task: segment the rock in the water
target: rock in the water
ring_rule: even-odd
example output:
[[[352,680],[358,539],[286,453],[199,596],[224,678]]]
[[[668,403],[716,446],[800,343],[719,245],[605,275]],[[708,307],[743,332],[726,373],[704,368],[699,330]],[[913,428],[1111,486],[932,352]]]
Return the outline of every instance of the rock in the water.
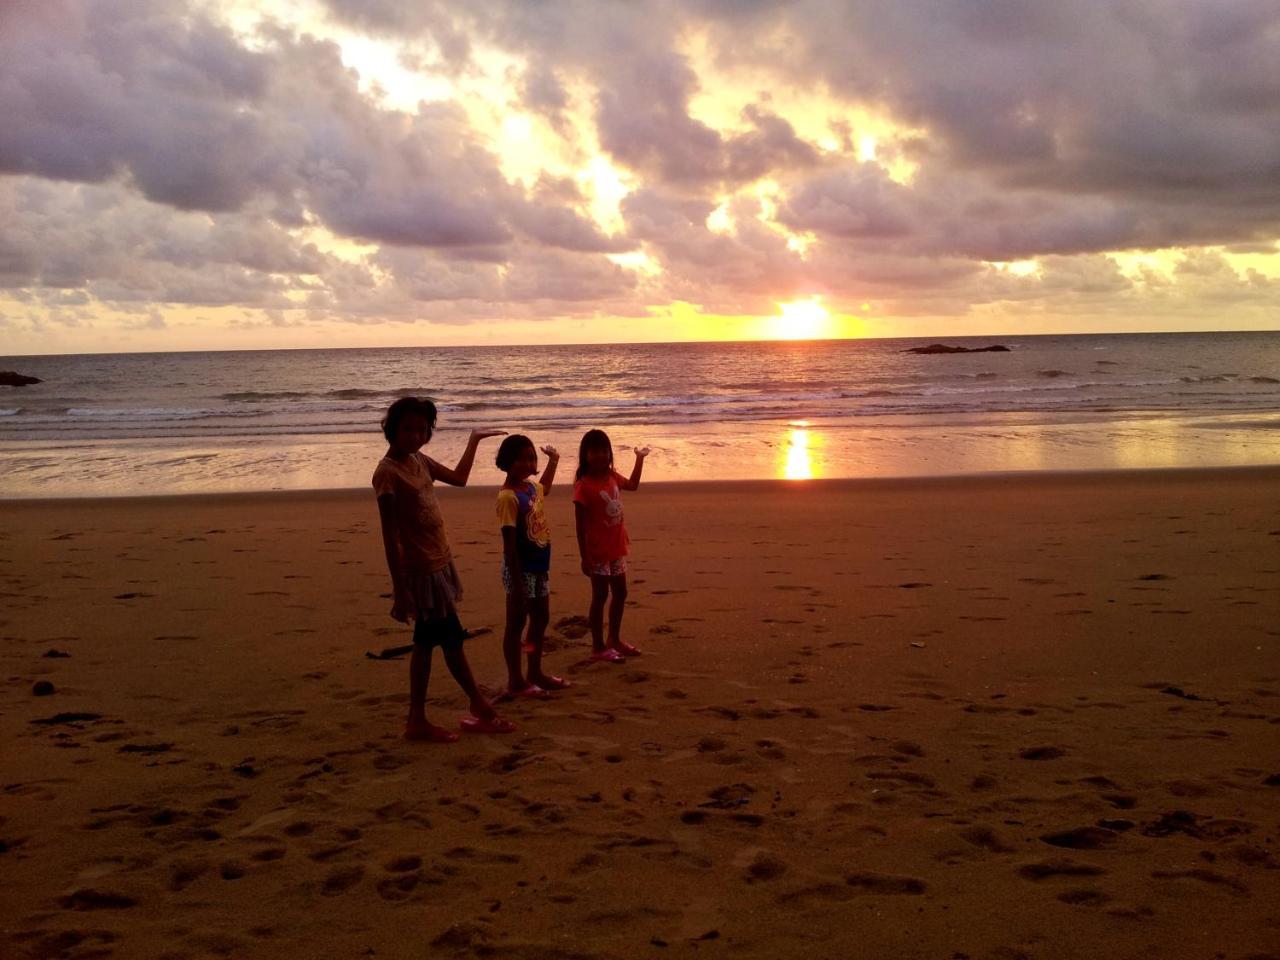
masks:
[[[932,344],[928,346],[909,348],[905,352],[928,355],[939,354],[977,353],[988,352],[1011,352],[1009,347],[1001,345],[995,345],[978,348],[970,348],[959,346],[950,346],[942,344]]]
[[[44,382],[39,378],[24,375],[11,371],[0,371],[0,385],[15,386],[22,386]]]

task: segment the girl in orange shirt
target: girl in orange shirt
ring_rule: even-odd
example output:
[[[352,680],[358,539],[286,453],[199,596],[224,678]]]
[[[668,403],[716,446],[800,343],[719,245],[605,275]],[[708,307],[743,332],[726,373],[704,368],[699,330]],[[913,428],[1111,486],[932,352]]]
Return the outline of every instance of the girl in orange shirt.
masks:
[[[590,579],[592,592],[588,618],[592,635],[592,659],[618,663],[641,652],[620,638],[620,628],[626,599],[629,539],[624,522],[620,491],[638,489],[648,448],[636,448],[633,469],[629,478],[614,471],[611,440],[603,430],[588,430],[581,440],[574,495],[577,537],[583,574]],[[607,642],[604,633],[604,605],[610,595]]]

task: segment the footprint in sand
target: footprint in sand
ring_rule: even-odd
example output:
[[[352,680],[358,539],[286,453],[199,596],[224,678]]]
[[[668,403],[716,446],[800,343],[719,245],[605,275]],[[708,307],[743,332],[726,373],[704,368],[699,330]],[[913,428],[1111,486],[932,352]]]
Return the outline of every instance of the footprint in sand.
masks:
[[[59,900],[59,904],[65,909],[79,911],[102,910],[120,910],[135,907],[139,903],[136,898],[117,892],[85,888],[76,890]]]
[[[396,873],[401,873],[414,871],[420,869],[423,863],[422,858],[416,855],[402,855],[394,858],[384,864],[384,868],[387,872]]]
[[[324,896],[334,896],[344,894],[362,880],[365,872],[362,866],[351,866],[336,869],[327,876],[322,885],[321,891]]]
[[[1213,886],[1222,887],[1228,890],[1235,896],[1246,897],[1250,895],[1250,889],[1243,883],[1237,879],[1214,871],[1202,868],[1180,871],[1155,871],[1150,875],[1156,879],[1190,879]]]
[[[1117,809],[1122,809],[1126,810],[1133,809],[1137,804],[1137,798],[1129,795],[1121,794],[1101,794],[1100,798]]]
[[[1100,890],[1089,888],[1082,888],[1062,892],[1056,897],[1060,901],[1075,906],[1083,906],[1088,907],[1099,906],[1110,901],[1110,896]]]
[[[378,882],[376,888],[379,895],[382,899],[392,902],[398,902],[408,899],[425,879],[419,871],[413,871],[382,878]],[[438,883],[443,881],[434,880]]]
[[[1107,849],[1115,845],[1117,833],[1097,826],[1086,826],[1042,835],[1039,840],[1053,846],[1071,849],[1094,850]]]
[[[1053,858],[1023,865],[1018,870],[1018,875],[1028,880],[1037,881],[1058,877],[1079,877],[1103,875],[1106,871],[1094,865],[1080,863],[1064,858]]]
[[[761,851],[756,853],[744,870],[747,882],[768,881],[776,879],[784,874],[787,869],[787,864],[780,858],[766,851]]]
[[[170,876],[169,889],[176,892],[182,891],[193,882],[209,871],[210,865],[207,860],[180,860],[174,862],[170,868]]]
[[[153,755],[169,752],[173,747],[173,743],[153,743],[151,744],[125,744],[119,748],[119,753],[131,753],[147,755]]]
[[[991,828],[983,826],[976,826],[965,830],[960,833],[961,838],[976,847],[996,853],[1007,853],[1012,852],[1016,849],[1004,842]]]
[[[895,876],[869,872],[859,872],[846,875],[845,882],[849,887],[868,893],[890,895],[923,895],[926,890],[926,885],[923,881],[913,877]]]
[[[1038,761],[1056,759],[1066,755],[1066,750],[1062,748],[1054,746],[1040,746],[1022,750],[1018,755],[1022,759]]]

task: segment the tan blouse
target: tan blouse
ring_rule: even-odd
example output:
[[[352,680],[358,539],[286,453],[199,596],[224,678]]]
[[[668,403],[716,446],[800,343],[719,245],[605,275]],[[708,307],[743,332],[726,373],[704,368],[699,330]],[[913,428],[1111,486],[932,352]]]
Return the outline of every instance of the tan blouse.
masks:
[[[432,461],[421,453],[415,453],[405,460],[399,461],[384,456],[375,470],[372,481],[376,497],[390,495],[394,498],[396,526],[403,564],[407,572],[432,573],[447,567],[453,560],[435,490],[431,470]]]

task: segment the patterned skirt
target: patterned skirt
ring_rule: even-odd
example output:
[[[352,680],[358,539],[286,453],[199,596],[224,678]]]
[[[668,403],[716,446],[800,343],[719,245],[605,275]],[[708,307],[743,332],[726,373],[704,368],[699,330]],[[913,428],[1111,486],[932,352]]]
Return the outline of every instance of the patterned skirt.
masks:
[[[429,573],[424,571],[410,571],[407,575],[407,587],[416,607],[416,619],[428,621],[442,619],[456,612],[456,607],[463,595],[463,587],[454,563],[450,562],[446,567]]]

